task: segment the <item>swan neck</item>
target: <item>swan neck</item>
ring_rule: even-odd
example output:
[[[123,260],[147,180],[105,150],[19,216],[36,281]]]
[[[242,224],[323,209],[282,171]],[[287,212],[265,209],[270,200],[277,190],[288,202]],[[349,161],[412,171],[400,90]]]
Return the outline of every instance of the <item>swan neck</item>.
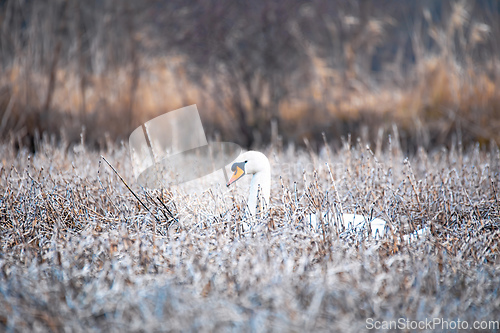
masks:
[[[248,202],[248,208],[250,213],[255,216],[257,212],[262,210],[268,205],[270,197],[270,185],[271,179],[269,170],[265,170],[255,173],[252,178],[249,195]]]

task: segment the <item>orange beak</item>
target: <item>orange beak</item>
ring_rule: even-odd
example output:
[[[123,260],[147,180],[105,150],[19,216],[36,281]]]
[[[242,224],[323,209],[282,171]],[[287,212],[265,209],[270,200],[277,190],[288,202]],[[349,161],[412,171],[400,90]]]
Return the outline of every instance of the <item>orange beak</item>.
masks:
[[[230,185],[237,180],[242,177],[245,173],[243,169],[238,166],[237,165],[232,176],[226,186],[228,186]]]

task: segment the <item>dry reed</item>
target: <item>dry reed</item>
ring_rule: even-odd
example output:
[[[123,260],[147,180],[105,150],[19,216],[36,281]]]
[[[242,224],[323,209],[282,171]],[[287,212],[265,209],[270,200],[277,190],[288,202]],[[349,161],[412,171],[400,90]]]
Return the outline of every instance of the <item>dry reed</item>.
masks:
[[[328,331],[365,332],[367,319],[384,320],[440,318],[465,321],[498,320],[500,275],[499,246],[500,226],[499,189],[500,153],[496,145],[486,149],[453,145],[450,150],[420,151],[416,156],[406,159],[394,138],[386,144],[387,148],[374,153],[360,140],[354,143],[347,139],[340,150],[323,149],[320,154],[301,150],[269,148],[265,151],[270,158],[273,172],[270,210],[258,218],[249,234],[243,235],[238,231],[246,189],[241,184],[228,191],[225,187],[198,188],[195,194],[172,189],[147,193],[133,185],[133,190],[149,208],[149,213],[101,160],[99,154],[81,146],[55,145],[45,138],[34,157],[25,149],[15,150],[12,143],[0,144],[0,329],[7,331]],[[343,235],[328,227],[322,232],[312,231],[303,220],[304,214],[320,210],[340,210],[385,218],[390,223],[393,236],[380,240],[362,239],[357,235]],[[132,181],[133,175],[126,146],[111,146],[102,153],[126,180]],[[407,244],[396,241],[400,236],[423,225],[429,226],[432,232],[419,242]],[[179,219],[173,226],[164,213],[165,206]]]

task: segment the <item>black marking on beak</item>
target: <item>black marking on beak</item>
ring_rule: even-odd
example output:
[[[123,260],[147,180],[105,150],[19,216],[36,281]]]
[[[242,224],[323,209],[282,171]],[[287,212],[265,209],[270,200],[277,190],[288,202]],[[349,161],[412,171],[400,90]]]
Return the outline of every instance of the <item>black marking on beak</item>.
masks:
[[[231,170],[234,172],[231,178],[226,185],[227,187],[240,178],[244,175],[246,174],[245,167],[245,163],[247,162],[237,162],[239,163],[235,163],[231,166]]]

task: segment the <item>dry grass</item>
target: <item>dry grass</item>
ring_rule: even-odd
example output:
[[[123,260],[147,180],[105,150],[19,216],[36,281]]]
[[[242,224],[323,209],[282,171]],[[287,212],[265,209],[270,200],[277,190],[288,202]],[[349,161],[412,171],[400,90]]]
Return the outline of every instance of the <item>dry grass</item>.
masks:
[[[302,150],[271,148],[265,150],[271,161],[273,172],[271,210],[257,220],[250,235],[240,235],[237,226],[242,220],[242,203],[247,194],[243,185],[228,190],[224,187],[198,188],[195,194],[172,188],[150,194],[151,198],[161,198],[165,206],[152,202],[141,189],[133,188],[152,213],[144,209],[100,158],[99,154],[79,145],[70,148],[45,141],[38,143],[38,153],[33,157],[25,150],[16,151],[11,144],[0,144],[0,329],[10,331],[181,331],[365,331],[367,318],[383,320],[439,318],[472,322],[476,320],[498,320],[500,275],[499,237],[500,233],[499,185],[500,154],[497,146],[481,151],[478,146],[428,152],[421,150],[414,158],[405,159],[395,139],[373,153],[360,141],[352,145],[347,140],[339,151],[323,150],[320,155]],[[301,219],[308,211],[340,210],[380,216],[389,221],[394,237],[378,241],[361,239],[359,235],[339,235],[331,225],[323,234],[312,231]],[[102,153],[128,181],[134,177],[126,147],[110,146]],[[395,239],[421,225],[431,226],[432,234],[416,244],[400,244]],[[172,225],[164,213],[166,205],[180,220]]]
[[[460,133],[463,143],[478,142],[486,147],[490,141],[500,143],[500,103],[499,84],[483,72],[475,72],[470,68],[452,64],[441,55],[422,60],[412,74],[414,82],[401,85],[381,84],[375,88],[368,86],[361,81],[353,81],[354,88],[349,88],[337,80],[328,81],[328,76],[340,77],[342,72],[332,69],[314,68],[320,74],[310,84],[291,98],[281,103],[277,112],[280,130],[284,140],[299,142],[305,137],[315,141],[321,140],[320,133],[327,130],[336,138],[349,132],[362,135],[362,125],[368,125],[367,139],[374,143],[380,129],[388,132],[393,123],[397,124],[413,150],[416,146],[432,147],[447,144],[455,133]],[[139,83],[131,101],[129,69],[122,68],[99,75],[87,77],[87,86],[83,97],[78,87],[80,79],[71,69],[60,69],[57,73],[51,111],[41,112],[49,77],[14,66],[0,78],[0,111],[0,137],[7,139],[13,135],[16,139],[23,138],[22,145],[32,144],[26,138],[33,140],[42,133],[61,135],[73,142],[79,142],[78,134],[84,126],[88,143],[104,147],[105,135],[123,140],[136,126],[156,116],[183,106],[198,103],[209,132],[221,129],[224,137],[234,137],[235,123],[230,111],[220,107],[209,91],[204,91],[188,78],[182,70],[186,63],[180,58],[157,58],[146,60],[141,72]]]
[[[160,114],[194,103],[200,98],[193,86],[186,87],[187,83],[181,59],[170,57],[144,60],[143,71],[138,85],[131,94],[130,69],[125,66],[96,75],[86,75],[86,87],[83,94],[80,88],[81,80],[73,68],[59,68],[54,75],[56,81],[49,110],[43,110],[43,105],[49,82],[49,77],[41,71],[36,71],[18,64],[3,73],[0,82],[0,109],[4,110],[0,118],[0,137],[4,139],[11,137],[24,139],[23,145],[28,145],[26,138],[45,133],[65,137],[72,142],[78,142],[81,128],[85,126],[87,143],[103,145],[105,134],[114,138],[127,139],[131,131],[142,123]]]
[[[293,1],[297,6],[282,4],[274,9],[287,17],[287,24],[275,24],[278,34],[266,33],[274,16],[264,1],[257,1],[251,8],[263,12],[254,19],[247,11],[235,8],[231,1],[219,4],[220,8],[205,8],[198,2],[159,5],[154,1],[147,1],[140,5],[133,1],[107,0],[100,6],[65,6],[66,2],[21,3],[11,0],[0,9],[0,22],[2,61],[0,65],[0,139],[16,136],[23,139],[20,145],[32,144],[43,133],[65,136],[72,142],[78,142],[81,128],[85,127],[88,144],[104,147],[105,133],[117,140],[126,139],[133,129],[155,116],[197,102],[207,134],[219,132],[223,139],[249,146],[271,141],[270,120],[276,120],[284,141],[302,142],[304,137],[321,142],[320,132],[328,131],[333,139],[351,133],[362,137],[362,125],[368,125],[367,139],[376,142],[379,128],[389,131],[393,123],[398,124],[405,150],[414,150],[421,145],[427,149],[448,144],[454,132],[465,145],[477,141],[486,148],[490,142],[500,144],[500,46],[497,4],[493,1],[436,1],[420,2],[414,7],[400,3],[389,11],[385,10],[385,1],[321,1],[314,5]],[[164,27],[162,21],[173,25]]]

